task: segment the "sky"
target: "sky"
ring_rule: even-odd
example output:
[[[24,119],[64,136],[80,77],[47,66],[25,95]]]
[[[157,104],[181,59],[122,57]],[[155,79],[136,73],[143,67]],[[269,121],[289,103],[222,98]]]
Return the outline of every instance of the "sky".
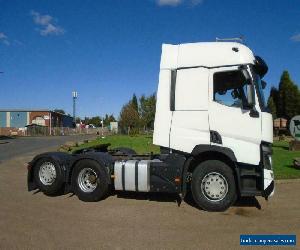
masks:
[[[97,0],[0,0],[0,72],[0,108],[63,109],[72,115],[72,90],[78,91],[77,114],[82,117],[112,113],[117,117],[122,106],[131,98],[134,92],[137,96],[153,94],[157,87],[162,43],[178,44],[182,43],[215,41],[215,37],[226,38],[243,36],[245,42],[256,54],[264,58],[270,68],[265,78],[268,84],[265,93],[268,97],[270,86],[277,86],[283,70],[288,70],[295,83],[300,84],[300,0],[276,0],[229,0],[225,1],[217,0]]]

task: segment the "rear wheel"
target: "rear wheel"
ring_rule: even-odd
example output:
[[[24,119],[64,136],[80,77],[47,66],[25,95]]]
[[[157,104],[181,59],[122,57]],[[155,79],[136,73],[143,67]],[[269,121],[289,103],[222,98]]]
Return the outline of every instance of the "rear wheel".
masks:
[[[41,191],[47,195],[53,195],[57,194],[62,190],[63,182],[64,182],[63,173],[61,168],[54,160],[49,157],[46,157],[41,159],[35,164],[34,169],[34,178],[35,182]]]
[[[192,177],[192,191],[193,197],[198,206],[203,209],[209,211],[224,211],[230,207],[235,201],[237,197],[235,181],[232,169],[228,165],[223,162],[216,160],[209,160],[200,164],[194,171]]]
[[[72,183],[74,192],[80,200],[88,202],[98,201],[102,199],[106,195],[108,191],[108,183],[107,174],[105,170],[98,162],[91,160],[85,159],[87,160],[82,160],[78,162],[74,168],[72,176]]]

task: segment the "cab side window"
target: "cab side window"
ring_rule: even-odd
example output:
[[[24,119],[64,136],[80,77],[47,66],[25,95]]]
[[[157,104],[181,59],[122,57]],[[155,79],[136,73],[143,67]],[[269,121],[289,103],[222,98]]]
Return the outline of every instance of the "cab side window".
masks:
[[[238,70],[232,71],[216,72],[213,77],[214,101],[227,106],[233,107],[244,108],[248,106],[250,98],[252,100],[251,83],[246,78],[242,72]]]

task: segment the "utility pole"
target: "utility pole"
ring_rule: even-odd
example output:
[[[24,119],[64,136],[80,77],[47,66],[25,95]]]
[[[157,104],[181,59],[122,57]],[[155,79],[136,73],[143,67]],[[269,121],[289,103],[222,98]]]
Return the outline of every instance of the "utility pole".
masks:
[[[104,122],[102,118],[101,123],[101,128],[102,126],[101,130],[101,134],[102,134],[101,138],[104,139],[105,137],[104,138],[103,128],[103,124]]]
[[[73,101],[73,121],[75,125],[76,123],[76,100],[78,96],[78,92],[77,91],[73,91],[72,93]]]

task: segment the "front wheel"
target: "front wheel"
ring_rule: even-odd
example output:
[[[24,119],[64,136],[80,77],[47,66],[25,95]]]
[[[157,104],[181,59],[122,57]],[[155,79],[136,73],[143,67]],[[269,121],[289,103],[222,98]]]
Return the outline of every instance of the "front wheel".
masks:
[[[92,202],[101,200],[108,192],[108,182],[106,170],[97,162],[93,160],[82,160],[78,162],[74,168],[72,176],[72,180],[73,190],[80,200],[88,202]]]
[[[198,166],[197,166],[192,175],[192,192],[194,200],[200,208],[209,211],[224,211],[230,207],[236,200],[237,197],[235,181],[232,169],[228,165],[223,162],[216,160],[210,160],[203,162]]]

